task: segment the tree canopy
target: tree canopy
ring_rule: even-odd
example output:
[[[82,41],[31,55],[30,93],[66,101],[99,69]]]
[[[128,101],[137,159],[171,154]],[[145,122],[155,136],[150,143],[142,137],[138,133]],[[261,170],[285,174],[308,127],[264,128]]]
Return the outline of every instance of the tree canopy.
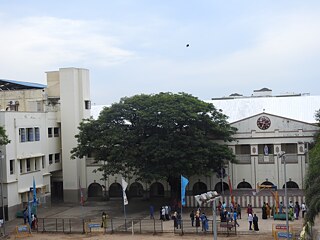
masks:
[[[311,150],[309,156],[309,167],[307,172],[306,181],[306,190],[305,188],[306,196],[306,202],[308,209],[306,217],[306,221],[313,224],[316,217],[320,212],[320,177],[319,173],[320,169],[320,134],[318,133],[315,138],[315,143]],[[319,126],[320,126],[320,110],[318,110],[315,116]]]
[[[111,106],[103,109],[97,120],[89,119],[82,122],[79,127],[79,133],[76,137],[79,144],[72,151],[73,156],[81,158],[90,154],[94,155],[96,160],[104,160],[106,165],[99,170],[105,170],[105,176],[116,174],[131,177],[135,176],[139,180],[150,182],[154,180],[165,180],[172,184],[172,179],[177,179],[181,174],[187,176],[210,174],[223,164],[225,160],[234,161],[234,156],[225,143],[232,140],[232,136],[236,130],[227,123],[227,116],[210,104],[202,101],[197,98],[185,93],[174,94],[170,93],[161,93],[153,95],[138,95],[122,98],[119,103],[115,103]]]

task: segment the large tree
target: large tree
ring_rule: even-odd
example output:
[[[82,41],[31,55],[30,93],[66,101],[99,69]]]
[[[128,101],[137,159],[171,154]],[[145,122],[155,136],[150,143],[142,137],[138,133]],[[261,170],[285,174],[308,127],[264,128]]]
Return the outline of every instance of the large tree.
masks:
[[[316,217],[320,212],[320,173],[319,175],[320,169],[320,134],[318,133],[315,137],[315,143],[310,151],[309,158],[309,165],[307,174],[306,179],[306,190],[305,188],[306,196],[306,202],[308,209],[306,217],[306,221],[313,224]],[[319,126],[320,126],[320,110],[318,110],[315,116]]]
[[[96,159],[105,161],[105,165],[99,169],[106,175],[120,174],[148,182],[164,179],[169,182],[173,192],[178,193],[179,180],[181,174],[189,177],[195,175],[205,175],[210,174],[223,164],[225,160],[234,161],[234,156],[225,143],[232,140],[235,129],[230,126],[225,115],[211,104],[202,101],[197,98],[185,93],[176,94],[170,93],[160,93],[153,95],[137,95],[129,98],[125,97],[110,107],[105,107],[97,120],[89,119],[82,122],[79,128],[79,133],[76,137],[79,144],[71,151],[74,157],[83,157],[93,153]]]

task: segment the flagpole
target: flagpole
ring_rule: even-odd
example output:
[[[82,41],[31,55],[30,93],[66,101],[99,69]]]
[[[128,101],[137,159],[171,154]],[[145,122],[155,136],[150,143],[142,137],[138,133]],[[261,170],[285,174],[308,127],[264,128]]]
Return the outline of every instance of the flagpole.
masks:
[[[125,205],[129,204],[128,203],[128,201],[125,191],[128,185],[128,184],[122,177],[122,182],[121,182],[123,193],[123,204],[124,212],[125,224],[125,228],[127,232],[127,230],[126,211]]]

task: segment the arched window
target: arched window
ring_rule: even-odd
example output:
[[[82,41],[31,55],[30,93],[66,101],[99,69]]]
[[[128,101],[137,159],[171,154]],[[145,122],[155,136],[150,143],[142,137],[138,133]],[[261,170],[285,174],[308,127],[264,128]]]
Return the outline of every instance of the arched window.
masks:
[[[122,192],[122,186],[118,183],[112,183],[109,188],[109,196],[112,197],[122,197],[123,193]]]
[[[102,197],[102,187],[99,183],[93,182],[95,183],[91,183],[88,188],[88,197],[92,197],[94,198],[98,197]]]
[[[221,182],[218,182],[215,186],[215,192],[216,190],[219,194],[220,193],[222,192],[222,188],[224,192],[225,191],[229,190],[229,185],[227,183],[223,182],[223,189],[222,186]]]
[[[164,197],[164,187],[161,183],[157,182],[153,183],[150,187],[150,197]]]
[[[193,195],[198,195],[204,193],[208,192],[207,191],[207,185],[205,183],[201,182],[198,182],[194,184],[193,187]]]
[[[142,197],[143,195],[143,188],[142,184],[138,182],[135,182],[131,184],[129,188],[129,196],[132,197]]]
[[[252,188],[251,184],[245,181],[242,182],[241,182],[237,185],[237,189],[252,189]]]
[[[287,184],[287,188],[295,189],[299,189],[299,187],[297,183],[293,181],[288,181]],[[283,185],[283,188],[285,188],[285,185]]]

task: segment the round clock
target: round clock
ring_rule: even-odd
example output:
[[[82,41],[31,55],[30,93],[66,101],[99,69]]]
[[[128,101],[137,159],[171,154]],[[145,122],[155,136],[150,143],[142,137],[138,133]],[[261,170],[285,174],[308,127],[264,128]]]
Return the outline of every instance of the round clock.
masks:
[[[271,125],[271,121],[268,117],[264,116],[262,116],[258,118],[257,123],[258,128],[262,129],[260,130],[265,130],[269,128]]]

